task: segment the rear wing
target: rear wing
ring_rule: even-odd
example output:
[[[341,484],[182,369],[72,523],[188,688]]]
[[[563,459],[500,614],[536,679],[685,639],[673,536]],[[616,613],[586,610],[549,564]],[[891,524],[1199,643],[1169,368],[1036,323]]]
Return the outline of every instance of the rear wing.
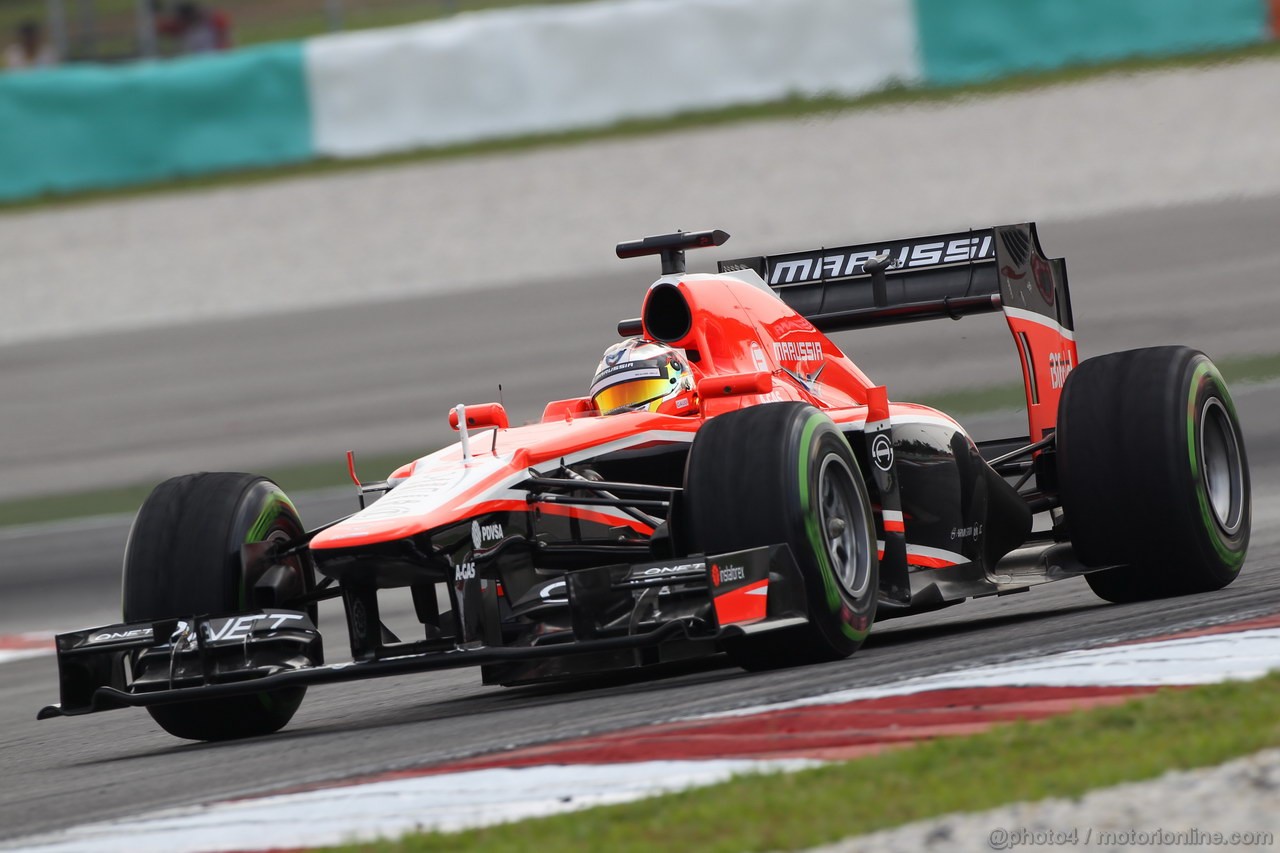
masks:
[[[1056,426],[1057,402],[1067,374],[1078,363],[1065,260],[1045,258],[1034,222],[969,231],[719,262],[719,272],[753,269],[785,303],[820,330],[828,332],[1003,311],[1021,356],[1032,441],[1041,439]]]

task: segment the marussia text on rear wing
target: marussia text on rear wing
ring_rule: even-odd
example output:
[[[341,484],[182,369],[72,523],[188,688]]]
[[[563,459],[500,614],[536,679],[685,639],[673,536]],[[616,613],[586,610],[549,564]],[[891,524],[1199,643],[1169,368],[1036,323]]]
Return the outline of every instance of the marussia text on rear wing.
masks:
[[[1045,257],[1033,222],[947,234],[720,261],[719,272],[754,269],[783,301],[824,332],[1003,311],[1021,356],[1031,438],[1037,441],[1056,426],[1057,403],[1067,374],[1078,364],[1065,260]]]

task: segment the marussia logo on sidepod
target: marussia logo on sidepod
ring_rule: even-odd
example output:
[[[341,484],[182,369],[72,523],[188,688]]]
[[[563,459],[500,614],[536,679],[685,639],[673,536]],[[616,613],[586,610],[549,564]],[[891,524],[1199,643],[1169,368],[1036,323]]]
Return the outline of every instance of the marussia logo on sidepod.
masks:
[[[824,357],[821,342],[816,339],[807,341],[780,341],[773,344],[775,358],[779,361],[822,361]]]

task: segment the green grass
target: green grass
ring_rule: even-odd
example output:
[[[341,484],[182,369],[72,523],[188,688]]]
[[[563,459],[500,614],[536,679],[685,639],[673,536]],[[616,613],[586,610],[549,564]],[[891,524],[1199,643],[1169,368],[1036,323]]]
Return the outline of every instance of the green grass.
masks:
[[[145,483],[68,494],[37,496],[0,502],[0,527],[110,514],[134,512],[155,484]],[[935,393],[907,394],[902,398],[924,403],[959,418],[1000,411],[1012,411],[1025,408],[1025,398],[1021,384],[1012,383]],[[336,456],[328,461],[284,466],[270,466],[264,472],[290,493],[348,485],[349,481],[343,458]],[[1280,353],[1223,358],[1216,361],[1229,384],[1238,385],[1280,378]],[[398,466],[428,452],[420,448],[397,453],[358,458],[358,468],[361,478],[370,481],[383,478]]]
[[[648,851],[676,846],[683,851],[756,851],[799,849],[935,816],[1051,797],[1073,798],[1100,787],[1155,777],[1168,770],[1209,766],[1280,744],[1280,673],[1258,681],[1169,690],[1119,706],[1074,713],[1042,722],[1005,725],[976,736],[942,739],[872,757],[790,774],[740,777],[720,785],[621,805],[453,834],[408,835],[403,841],[341,847],[343,851],[630,851]]]
[[[523,152],[548,147],[581,144],[603,140],[645,136],[683,130],[765,120],[791,120],[825,114],[888,106],[946,102],[959,99],[1003,94],[1084,81],[1109,74],[1209,65],[1258,57],[1280,58],[1280,41],[1241,48],[1165,58],[1138,58],[1085,67],[1073,67],[1050,72],[1022,74],[985,83],[950,87],[893,87],[858,98],[830,97],[794,97],[771,103],[683,113],[669,117],[626,121],[606,127],[517,137],[410,151],[359,159],[323,159],[292,165],[179,178],[154,184],[53,195],[0,203],[0,212],[19,212],[34,208],[127,198],[155,194],[248,185],[331,173],[487,155]]]

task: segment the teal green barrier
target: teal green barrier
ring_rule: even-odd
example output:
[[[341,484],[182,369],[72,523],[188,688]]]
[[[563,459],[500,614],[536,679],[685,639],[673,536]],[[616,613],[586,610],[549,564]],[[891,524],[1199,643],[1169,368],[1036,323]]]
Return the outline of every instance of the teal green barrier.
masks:
[[[1086,65],[1138,56],[1163,56],[1256,43],[1268,38],[1267,0],[962,0],[916,0],[925,78],[931,84],[955,84],[989,80],[1019,72],[1048,70],[1073,65]]]
[[[0,75],[0,199],[13,200],[48,193],[127,185],[236,168],[278,165],[312,158],[313,150],[302,44],[287,43],[212,55],[117,66],[73,66]]]

